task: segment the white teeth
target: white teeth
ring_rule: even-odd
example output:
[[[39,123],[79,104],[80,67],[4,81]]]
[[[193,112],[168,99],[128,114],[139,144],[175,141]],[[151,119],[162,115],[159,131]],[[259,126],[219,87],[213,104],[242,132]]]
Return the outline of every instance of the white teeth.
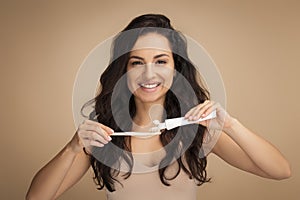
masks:
[[[145,84],[144,83],[140,84],[140,85],[145,88],[150,89],[157,87],[159,84],[160,83],[150,84]]]

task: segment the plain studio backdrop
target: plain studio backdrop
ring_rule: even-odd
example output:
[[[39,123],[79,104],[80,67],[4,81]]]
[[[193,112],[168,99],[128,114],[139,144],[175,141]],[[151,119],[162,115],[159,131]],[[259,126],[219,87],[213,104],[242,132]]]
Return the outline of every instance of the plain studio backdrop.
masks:
[[[76,130],[72,114],[72,91],[77,71],[84,59],[95,46],[109,37],[117,33],[127,25],[131,19],[141,14],[150,13],[162,13],[170,18],[175,28],[192,37],[206,49],[220,70],[226,88],[228,112],[239,119],[246,126],[268,140],[280,149],[292,165],[292,178],[282,181],[268,180],[237,170],[213,155],[209,157],[208,174],[212,178],[212,182],[198,188],[198,199],[212,200],[219,199],[267,200],[265,199],[279,200],[283,199],[294,200],[300,199],[299,190],[300,181],[299,130],[300,109],[299,105],[300,45],[300,5],[298,0],[267,0],[262,1],[230,0],[214,0],[186,1],[162,0],[141,1],[137,0],[118,1],[112,0],[102,1],[90,0],[86,1],[70,0],[42,1],[2,0],[0,4],[0,60],[1,66],[0,77],[1,97],[0,102],[1,146],[1,186],[0,199],[7,200],[23,199],[35,173],[55,155],[71,138]],[[92,174],[90,170],[78,184],[64,194],[60,199],[66,200],[93,199],[105,199],[105,192],[97,191],[92,179]]]

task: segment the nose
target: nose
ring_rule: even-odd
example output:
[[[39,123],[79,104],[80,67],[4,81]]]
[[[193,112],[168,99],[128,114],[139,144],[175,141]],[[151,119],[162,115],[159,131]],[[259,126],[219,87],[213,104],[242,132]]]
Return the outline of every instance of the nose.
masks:
[[[155,74],[153,70],[153,66],[152,63],[148,63],[145,65],[144,74],[144,78],[147,80],[149,80],[153,78]]]

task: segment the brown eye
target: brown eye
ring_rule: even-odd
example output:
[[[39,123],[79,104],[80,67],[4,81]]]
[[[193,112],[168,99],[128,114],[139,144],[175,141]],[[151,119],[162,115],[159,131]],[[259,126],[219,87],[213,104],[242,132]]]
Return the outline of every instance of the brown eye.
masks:
[[[131,62],[132,67],[133,66],[142,65],[144,64],[140,61],[135,61]]]
[[[156,64],[163,65],[167,63],[165,60],[158,60],[156,63]]]

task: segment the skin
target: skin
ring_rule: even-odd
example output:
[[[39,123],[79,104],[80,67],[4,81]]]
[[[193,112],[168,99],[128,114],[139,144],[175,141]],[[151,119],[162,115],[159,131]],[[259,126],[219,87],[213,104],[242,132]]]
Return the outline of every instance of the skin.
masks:
[[[153,119],[161,119],[163,112],[163,105],[165,98],[167,92],[171,86],[175,72],[173,56],[169,44],[168,40],[164,37],[157,34],[146,34],[148,35],[142,36],[138,39],[131,52],[129,61],[127,65],[127,71],[128,87],[134,95],[137,109],[136,115],[133,119],[133,131],[148,131],[153,125],[152,123]],[[158,135],[146,139],[138,137],[131,137],[131,144],[132,152],[137,153],[142,153],[151,152],[163,148]],[[148,85],[153,85],[153,88],[143,87],[143,84]],[[150,112],[154,108],[155,112]]]
[[[217,129],[221,131],[220,137],[210,153],[214,153],[231,165],[237,168],[262,177],[279,180],[287,178],[291,176],[291,170],[288,162],[276,147],[253,132],[248,129],[223,109],[218,103],[211,101],[207,101],[196,106],[186,113],[185,117],[190,120],[196,120],[209,114],[215,109],[217,113],[217,117],[213,119],[201,122],[201,124],[212,129]],[[166,38],[154,33],[140,37],[136,43],[127,66],[128,76],[129,77],[128,86],[134,95],[137,108],[137,112],[134,120],[133,131],[138,131],[148,129],[151,125],[152,118],[160,119],[162,116],[162,107],[166,93],[170,86],[174,75],[174,63],[170,48]],[[79,127],[72,139],[67,144],[56,156],[35,175],[27,194],[26,199],[55,199],[80,180],[90,166],[89,157],[81,149],[92,145],[102,147],[111,140],[110,135],[114,132],[110,128],[94,121],[85,120]],[[133,152],[149,152],[162,148],[158,135],[147,139],[132,137],[131,143]],[[141,83],[153,84],[160,83],[155,89],[146,89],[141,87]],[[142,49],[140,47],[147,47],[153,39],[159,47]],[[148,116],[154,106],[156,111],[154,116]]]

